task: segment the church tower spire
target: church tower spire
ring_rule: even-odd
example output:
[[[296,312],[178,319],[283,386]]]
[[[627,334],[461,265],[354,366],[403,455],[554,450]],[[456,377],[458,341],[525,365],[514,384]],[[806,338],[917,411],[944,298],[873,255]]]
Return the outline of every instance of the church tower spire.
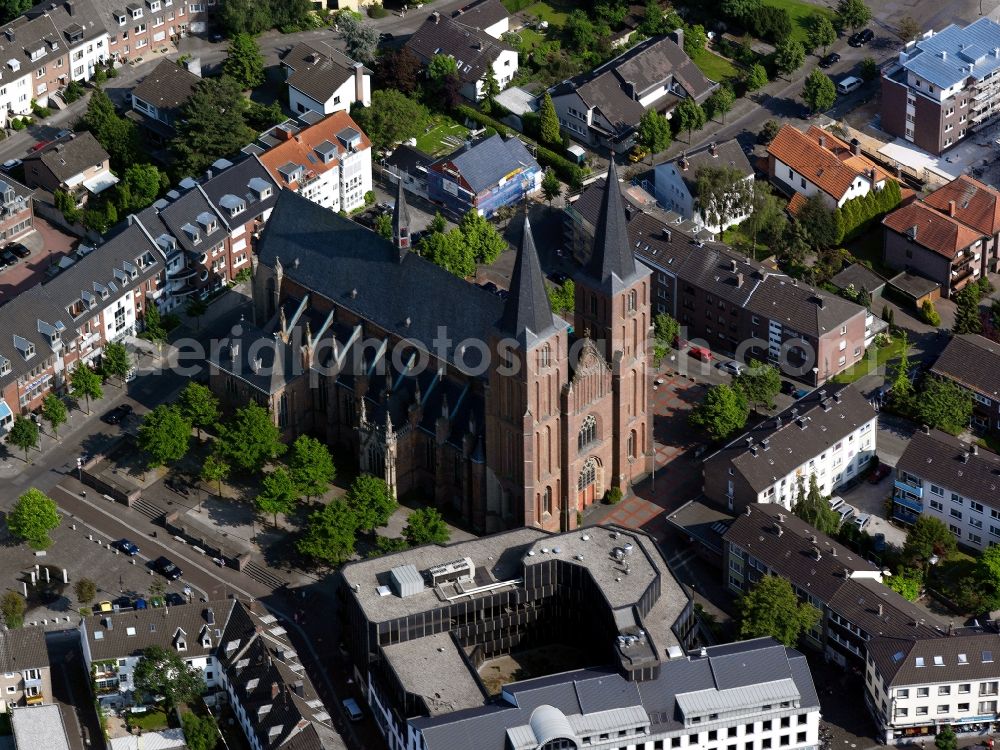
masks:
[[[605,190],[595,230],[594,245],[586,273],[592,280],[611,291],[619,289],[635,280],[637,270],[633,251],[628,238],[626,217],[623,205],[616,164],[611,158],[605,185]]]
[[[397,196],[393,212],[392,223],[393,240],[399,254],[399,261],[402,261],[410,247],[411,239],[410,229],[411,221],[407,203],[405,197],[404,181],[402,171],[399,176]]]
[[[514,266],[509,293],[499,325],[500,332],[517,339],[527,349],[536,341],[545,337],[554,330],[554,321],[528,217],[525,213],[521,246]]]

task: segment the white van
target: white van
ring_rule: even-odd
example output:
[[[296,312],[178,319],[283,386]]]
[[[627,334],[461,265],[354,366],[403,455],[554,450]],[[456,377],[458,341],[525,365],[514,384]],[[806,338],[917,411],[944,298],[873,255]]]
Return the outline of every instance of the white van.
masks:
[[[861,86],[863,82],[861,79],[851,76],[847,76],[836,84],[837,91],[841,94],[847,94],[855,90]]]

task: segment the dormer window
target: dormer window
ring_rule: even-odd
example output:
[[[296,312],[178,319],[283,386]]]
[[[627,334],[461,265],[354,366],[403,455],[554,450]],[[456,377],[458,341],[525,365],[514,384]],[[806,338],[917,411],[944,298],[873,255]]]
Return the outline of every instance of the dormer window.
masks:
[[[199,214],[197,219],[198,223],[208,235],[214,232],[217,226],[216,217],[211,213],[206,211]]]
[[[34,62],[42,58],[45,54],[45,46],[40,46],[30,50],[29,53],[30,60]]]
[[[4,376],[8,375],[11,371],[11,364],[10,360],[0,354],[0,376]]]
[[[20,353],[25,360],[30,360],[35,354],[35,348],[33,343],[15,334],[13,336],[13,342],[15,347]]]
[[[127,262],[123,262],[123,267],[124,271],[128,274],[131,279],[136,279],[138,274],[138,269],[133,264],[126,261]]]
[[[152,12],[160,11],[161,5],[160,0],[148,0],[149,7]]]
[[[187,222],[182,228],[182,230],[188,237],[193,244],[198,244],[200,241],[200,233],[197,227]]]
[[[237,196],[230,194],[225,194],[219,201],[221,207],[227,210],[230,217],[234,217],[245,210],[246,206],[245,202]]]
[[[143,9],[140,7],[132,7],[131,10],[131,16],[133,20],[141,19],[143,15]]]
[[[271,196],[271,183],[259,177],[254,177],[248,182],[248,187],[257,198],[259,200],[263,200]]]
[[[101,299],[106,300],[109,298],[110,294],[108,288],[98,282],[94,282],[93,286],[96,292],[100,295]]]
[[[119,14],[115,17],[117,21],[120,26],[124,26],[127,22],[127,17],[123,14]]]

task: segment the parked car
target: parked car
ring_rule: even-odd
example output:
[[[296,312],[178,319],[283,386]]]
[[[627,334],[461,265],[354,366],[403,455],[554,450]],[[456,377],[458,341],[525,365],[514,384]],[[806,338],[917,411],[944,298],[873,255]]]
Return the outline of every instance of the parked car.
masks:
[[[868,482],[872,484],[877,484],[892,472],[892,467],[881,462],[868,476]]]
[[[182,572],[179,567],[165,556],[162,556],[153,561],[152,566],[154,570],[170,580],[176,580],[182,576]]]
[[[824,57],[820,60],[819,65],[822,68],[828,68],[832,66],[841,60],[841,56],[837,53],[830,53]]]
[[[351,721],[356,722],[361,721],[363,717],[363,714],[359,705],[353,698],[347,698],[342,700],[342,705],[344,709]]]
[[[12,266],[16,264],[18,260],[17,256],[9,249],[5,249],[0,252],[0,257],[8,266]]]
[[[839,515],[841,524],[847,522],[855,513],[855,508],[845,503],[837,507],[836,511]]]
[[[224,37],[222,33],[218,31],[214,31],[209,34],[209,41],[213,43],[219,43],[223,41]]]
[[[781,388],[781,393],[792,396],[796,400],[808,395],[808,391],[795,385],[789,381],[782,381]]]
[[[116,548],[125,555],[132,556],[138,555],[140,550],[136,544],[126,538],[122,538],[114,543],[112,546]]]
[[[17,257],[23,259],[29,257],[31,251],[21,243],[14,243],[9,245],[7,249],[14,253]]]
[[[133,408],[128,404],[121,404],[101,417],[101,420],[110,425],[116,425],[125,420],[130,415],[133,413]]]
[[[693,357],[703,362],[709,362],[712,360],[713,356],[712,352],[708,349],[704,347],[693,346],[689,349],[688,354]]]
[[[877,553],[881,553],[885,551],[886,547],[886,539],[885,534],[881,533],[876,533],[873,538],[873,551]]]
[[[186,604],[187,600],[181,594],[174,592],[168,592],[165,596],[165,603],[169,606],[177,606]]]
[[[851,47],[860,47],[870,42],[874,39],[874,32],[870,29],[865,29],[854,34],[850,37],[848,42]]]
[[[735,377],[740,375],[746,369],[745,365],[733,360],[727,360],[718,364],[719,369],[728,373]]]
[[[22,160],[18,159],[10,159],[5,161],[0,166],[3,170],[8,172],[22,165]]]
[[[833,496],[827,499],[831,510],[837,510],[844,505],[844,501],[842,497],[838,496]]]
[[[113,600],[112,603],[113,607],[117,610],[128,610],[133,609],[133,601],[127,596],[122,596]]]
[[[29,149],[31,153],[36,153],[42,150],[52,142],[48,140],[42,140],[35,144]]]
[[[862,513],[858,513],[852,518],[852,523],[857,526],[858,530],[864,530],[869,523],[871,518],[870,514]]]
[[[102,613],[114,611],[114,607],[111,601],[104,600],[97,603],[97,610]]]

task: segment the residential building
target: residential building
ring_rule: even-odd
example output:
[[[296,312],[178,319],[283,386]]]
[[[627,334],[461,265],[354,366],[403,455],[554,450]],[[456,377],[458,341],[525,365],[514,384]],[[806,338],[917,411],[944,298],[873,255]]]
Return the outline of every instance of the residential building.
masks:
[[[426,199],[428,195],[428,172],[431,165],[436,161],[434,157],[408,145],[401,145],[396,147],[390,155],[382,161],[383,175],[391,182],[398,182],[402,178],[406,190],[411,193],[416,194]]]
[[[8,174],[0,178],[0,240],[5,246],[33,229],[33,191],[14,180]]]
[[[952,337],[931,368],[931,373],[950,380],[972,392],[974,399],[972,421],[972,428],[978,431],[1000,432],[1000,344],[982,336],[971,334],[959,334]]]
[[[63,88],[69,80],[84,81],[92,78],[97,68],[110,60],[110,37],[93,0],[66,0],[58,2],[50,1],[36,5],[25,13],[25,18],[47,17],[59,31],[66,49],[64,66],[56,63],[55,68],[42,75],[43,66],[36,67],[36,80],[43,77],[47,79],[44,92],[38,91],[42,86],[36,85],[36,99],[41,100],[39,93],[49,94]],[[40,48],[36,47],[29,52],[37,55]]]
[[[673,747],[703,750],[724,741],[745,747],[809,748],[818,745],[819,702],[804,655],[769,638],[704,648],[699,653],[664,661],[657,678],[631,683],[619,674],[600,669],[587,669],[506,684],[494,705],[445,716],[411,720],[426,750],[466,747],[471,732],[478,747],[491,750],[511,748],[590,747],[608,750],[624,747],[645,750]]]
[[[35,705],[20,707],[12,707],[9,714],[10,726],[13,736],[14,750],[34,750],[39,747],[48,750],[67,750],[71,748],[62,715],[62,709],[57,703],[47,705]]]
[[[861,360],[876,334],[886,326],[862,306],[803,283],[749,259],[721,243],[703,240],[694,224],[671,212],[664,212],[641,201],[627,201],[628,239],[637,258],[652,271],[652,313],[666,312],[676,318],[685,329],[684,337],[730,356],[753,358],[778,365],[784,374],[817,386]],[[604,183],[595,183],[567,205],[567,233],[574,256],[581,262],[587,262]],[[635,187],[622,186],[623,196],[637,191]]]
[[[690,98],[700,104],[720,85],[706,78],[683,50],[683,31],[678,29],[669,36],[657,37],[644,41],[594,70],[556,85],[550,91],[563,131],[572,138],[590,146],[622,153],[634,146],[635,131],[643,114],[651,109],[667,116],[681,99]]]
[[[300,128],[290,121],[272,128],[258,143],[263,147],[268,146],[258,157],[273,179],[280,187],[295,191],[309,200],[333,211],[349,212],[365,205],[365,194],[373,189],[372,174],[372,144],[346,111],[338,111],[311,125]]]
[[[969,444],[938,430],[926,428],[915,432],[897,463],[893,497],[893,519],[912,525],[922,513],[935,517],[947,525],[961,545],[977,550],[987,549],[1000,539],[1000,496],[996,493],[1000,480],[1000,457],[988,450],[980,450],[976,444]]]
[[[741,512],[747,505],[755,503],[776,503],[789,511],[795,503],[800,485],[808,490],[812,475],[816,477],[820,491],[825,495],[832,495],[840,485],[855,479],[876,453],[877,413],[859,391],[846,385],[828,385],[800,399],[773,419],[763,421],[705,459],[703,467],[703,491],[708,500],[731,511]]]
[[[930,739],[946,726],[950,726],[960,736],[971,733],[979,736],[991,734],[998,719],[997,698],[1000,670],[993,658],[999,639],[994,623],[983,626],[954,629],[934,637],[877,636],[869,641],[865,672],[865,701],[878,725],[877,739],[885,744],[908,743]]]
[[[927,638],[943,634],[948,625],[945,620],[907,600],[884,584],[882,570],[850,549],[824,535],[778,504],[749,504],[735,519],[724,533],[724,569],[728,588],[735,595],[746,594],[763,576],[772,575],[788,580],[800,599],[814,607],[820,614],[816,626],[804,634],[804,643],[821,651],[828,661],[860,669],[871,640],[880,636],[907,638]]]
[[[120,64],[148,55],[153,51],[175,51],[178,40],[190,34],[198,34],[206,31],[210,16],[222,2],[218,0],[131,0],[125,3],[118,0],[75,0],[94,3],[110,37],[109,48],[111,58]]]
[[[148,296],[154,295],[163,265],[163,257],[157,246],[135,222],[124,222],[107,235],[102,245],[91,251],[79,254],[70,267],[48,282],[25,290],[0,307],[0,389],[0,424],[11,415],[25,414],[38,408],[43,397],[52,391],[63,392],[68,375],[77,362],[96,363],[106,343],[134,335]]]
[[[345,746],[279,620],[257,603],[229,600],[107,613],[82,618],[79,628],[85,666],[92,675],[101,706],[128,706],[142,699],[135,693],[134,670],[147,648],[158,647],[177,654],[203,678],[207,695],[213,697],[224,692],[253,750],[281,747],[290,750],[344,750]]]
[[[61,190],[72,196],[78,206],[85,205],[90,195],[97,195],[116,184],[119,180],[110,170],[109,155],[89,130],[64,138],[40,151],[32,153],[23,160],[25,179],[29,187],[40,187],[50,193]]]
[[[173,138],[176,133],[175,127],[184,105],[190,99],[201,80],[199,76],[170,60],[164,59],[148,74],[142,80],[131,92],[131,108],[127,115],[141,126],[149,135],[153,141],[165,142]]]
[[[691,600],[673,577],[653,539],[644,533],[613,526],[597,526],[557,535],[533,528],[518,529],[445,546],[429,545],[344,566],[342,589],[346,645],[355,681],[362,690],[391,750],[454,747],[446,741],[474,730],[483,747],[543,747],[555,739],[584,745],[580,735],[592,736],[589,747],[641,746],[654,735],[648,711],[661,706],[669,676],[683,673],[684,651],[699,642]],[[491,662],[518,650],[554,648],[558,643],[556,674],[523,683],[487,686]],[[575,688],[582,694],[628,696],[608,707],[632,710],[608,717],[614,736],[595,725],[594,706],[585,702],[578,714],[565,700],[555,704],[563,711],[538,711],[530,688]],[[550,715],[559,730],[538,736]],[[675,712],[664,710],[662,722],[668,725],[677,720]],[[599,687],[594,679],[599,672],[607,682]],[[711,691],[715,685],[698,681],[699,687]],[[525,705],[515,698],[524,690]],[[816,705],[810,697],[802,707]],[[513,707],[528,706],[524,714]]]
[[[698,197],[698,176],[702,169],[709,167],[730,169],[738,171],[750,189],[754,180],[754,170],[738,141],[733,139],[719,144],[714,142],[690,152],[684,152],[680,157],[656,166],[654,173],[656,200],[664,209],[678,213],[684,220],[693,221],[718,237],[726,228],[740,223],[747,218],[749,211],[730,215],[725,211],[717,211],[724,220],[718,224],[711,219],[712,208],[702,205]]]
[[[966,175],[960,175],[949,183],[935,190],[922,199],[923,204],[945,214],[986,237],[982,255],[982,275],[1000,270],[998,251],[1000,247],[1000,191],[980,181]]]
[[[361,63],[355,62],[330,45],[321,44],[322,48],[302,42],[295,45],[282,60],[282,67],[286,73],[286,83],[288,87],[289,107],[296,115],[311,111],[325,116],[340,111],[348,112],[355,101],[367,106],[371,103],[371,72]]]
[[[461,83],[460,94],[472,101],[477,101],[483,97],[487,69],[492,68],[494,76],[500,88],[504,89],[518,71],[518,55],[515,50],[482,29],[466,23],[463,15],[452,18],[435,11],[426,20],[412,35],[405,46],[426,66],[435,55],[444,55],[452,58],[456,61],[457,75]]]
[[[257,247],[258,262],[253,283],[255,339],[236,340],[237,352],[219,351],[210,369],[212,389],[234,405],[265,395],[252,376],[272,374],[265,367],[232,372],[253,345],[256,359],[299,363],[297,371],[285,372],[273,418],[289,439],[307,431],[357,455],[362,470],[384,478],[396,495],[418,490],[480,532],[533,524],[550,530],[576,528],[578,512],[601,499],[610,488],[627,486],[648,474],[651,439],[648,396],[651,385],[644,335],[650,324],[648,271],[636,264],[627,236],[620,193],[608,190],[600,214],[591,263],[576,276],[577,300],[574,322],[580,356],[571,362],[569,324],[551,312],[530,227],[525,221],[508,297],[505,301],[409,251],[411,228],[405,225],[404,195],[398,195],[392,243],[362,226],[283,189]],[[493,354],[503,341],[503,356]]]
[[[0,708],[4,711],[17,707],[51,703],[53,699],[49,658],[43,628],[35,626],[0,631]]]
[[[459,216],[473,209],[488,218],[502,206],[518,204],[540,190],[544,171],[516,136],[505,140],[499,133],[474,143],[468,143],[457,151],[436,161],[427,168],[428,198]]]
[[[842,207],[848,200],[865,196],[871,191],[881,189],[890,177],[884,170],[862,154],[858,140],[848,143],[813,125],[805,133],[786,123],[768,146],[768,161],[769,177],[773,184],[790,197],[789,211],[795,214],[809,196],[820,194],[830,208]]]
[[[451,16],[466,25],[480,29],[493,38],[500,39],[502,35],[510,30],[510,14],[499,0],[475,0],[453,12]]]
[[[995,74],[1000,70],[1000,25],[988,17],[982,17],[963,28],[953,23],[936,33],[932,30],[903,46],[895,63],[883,68],[881,79],[881,128],[892,135],[901,137],[936,156],[993,122],[1000,111],[1000,91]]]

